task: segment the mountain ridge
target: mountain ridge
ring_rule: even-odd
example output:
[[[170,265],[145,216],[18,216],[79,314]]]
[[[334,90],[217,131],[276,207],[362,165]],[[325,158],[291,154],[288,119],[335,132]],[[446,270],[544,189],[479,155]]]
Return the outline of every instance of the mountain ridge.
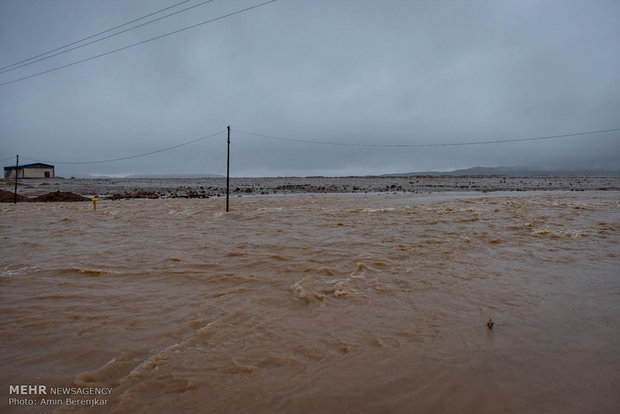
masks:
[[[385,174],[381,176],[482,176],[488,175],[499,176],[620,176],[620,170],[585,170],[581,169],[571,170],[550,170],[532,169],[525,167],[483,167],[477,166],[469,168],[453,170],[444,172],[440,171],[429,171]]]

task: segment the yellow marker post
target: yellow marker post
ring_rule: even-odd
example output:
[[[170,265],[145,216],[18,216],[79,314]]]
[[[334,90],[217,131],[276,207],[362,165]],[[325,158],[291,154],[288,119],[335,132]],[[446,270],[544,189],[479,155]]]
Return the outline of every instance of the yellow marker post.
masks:
[[[96,211],[96,203],[98,200],[98,198],[97,197],[93,197],[91,200],[93,201],[93,210]]]

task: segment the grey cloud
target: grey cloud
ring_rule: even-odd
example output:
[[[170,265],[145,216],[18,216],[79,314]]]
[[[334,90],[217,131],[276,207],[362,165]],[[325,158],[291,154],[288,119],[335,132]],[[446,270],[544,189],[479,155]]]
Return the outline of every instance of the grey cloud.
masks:
[[[541,136],[618,127],[617,115],[620,111],[620,27],[618,2],[515,2],[320,1],[282,0],[258,9],[60,71],[0,88],[0,159],[19,154],[53,161],[106,159],[147,152],[194,139],[230,126],[238,129],[279,136],[351,143],[441,143]],[[522,165],[539,168],[582,168],[617,169],[620,164],[620,133],[545,141],[482,146],[404,149],[325,146],[263,139],[233,133],[233,175],[295,175],[366,174],[503,165]],[[174,1],[116,1],[91,3],[62,0],[47,2],[9,0],[0,3],[0,66],[166,6]],[[145,158],[92,166],[58,166],[59,174],[225,172],[225,136],[216,141],[207,141]],[[217,1],[155,24],[42,63],[0,75],[0,82],[87,57],[218,16],[257,3],[247,0],[231,2]]]

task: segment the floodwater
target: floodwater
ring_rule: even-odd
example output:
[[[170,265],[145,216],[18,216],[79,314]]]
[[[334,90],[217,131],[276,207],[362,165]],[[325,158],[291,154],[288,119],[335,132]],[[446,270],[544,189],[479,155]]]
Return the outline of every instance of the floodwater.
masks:
[[[225,413],[409,413],[413,412],[616,413],[620,411],[620,200],[619,192],[558,192],[406,194],[334,194],[242,197],[231,199],[231,212],[224,213],[224,199],[189,199],[100,201],[94,213],[91,203],[29,203],[0,205],[1,412]],[[48,387],[112,387],[104,407],[41,406],[23,407],[8,406],[10,384],[42,384]],[[496,323],[487,329],[489,317]]]

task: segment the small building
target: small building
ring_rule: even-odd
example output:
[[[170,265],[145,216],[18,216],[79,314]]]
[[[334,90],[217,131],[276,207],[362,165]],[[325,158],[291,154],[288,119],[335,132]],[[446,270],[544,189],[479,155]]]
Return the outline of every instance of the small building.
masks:
[[[4,179],[14,179],[17,170],[17,178],[55,178],[54,166],[52,165],[41,163],[33,163],[31,164],[27,164],[15,166],[4,167]]]

